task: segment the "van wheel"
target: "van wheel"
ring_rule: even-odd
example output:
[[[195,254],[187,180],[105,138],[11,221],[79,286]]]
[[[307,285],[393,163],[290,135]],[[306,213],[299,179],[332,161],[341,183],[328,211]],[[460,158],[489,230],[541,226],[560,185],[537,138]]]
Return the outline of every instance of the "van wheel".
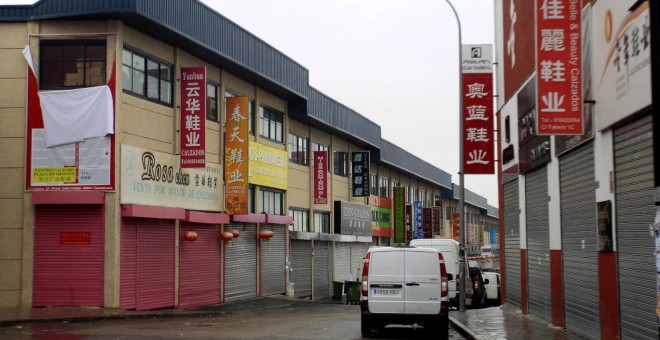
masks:
[[[439,321],[438,319],[429,321],[424,325],[430,338],[439,339],[448,339],[448,333],[449,326],[448,321],[448,317],[440,317]]]

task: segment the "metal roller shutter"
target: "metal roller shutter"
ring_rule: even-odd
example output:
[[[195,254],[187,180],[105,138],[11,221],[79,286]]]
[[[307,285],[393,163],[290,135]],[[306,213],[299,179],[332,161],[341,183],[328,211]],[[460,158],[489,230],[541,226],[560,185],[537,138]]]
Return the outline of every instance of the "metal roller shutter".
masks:
[[[336,281],[344,281],[349,279],[351,271],[351,249],[349,243],[341,242],[334,242],[334,274],[333,279]]]
[[[122,222],[121,236],[120,275],[120,305],[122,309],[135,309],[137,301],[136,293],[137,287],[137,219],[124,219]]]
[[[331,256],[329,242],[323,241],[314,241],[314,261],[313,274],[314,280],[313,299],[316,300],[328,298],[332,294],[331,289],[330,280]]]
[[[240,236],[226,243],[225,244],[225,301],[233,301],[247,299],[256,297],[256,280],[257,273],[256,248],[257,244],[256,225],[252,224],[231,224],[226,226],[225,230],[235,229],[239,231]]]
[[[351,266],[350,270],[353,277],[357,280],[357,274],[359,266],[362,264],[363,257],[364,257],[367,251],[371,244],[365,243],[351,243]]]
[[[312,296],[312,286],[311,282],[312,274],[312,241],[306,240],[291,240],[290,245],[291,267],[292,269],[290,281],[294,283],[294,296],[299,298]]]
[[[175,267],[174,263],[175,255],[175,225],[174,220],[139,219],[137,226],[137,273],[136,310],[147,310],[174,306],[175,290]]]
[[[179,240],[183,240],[184,232],[193,231],[198,234],[198,239],[190,242],[180,241],[179,272],[179,308],[187,308],[220,303],[221,292],[220,287],[220,269],[221,259],[220,254],[219,225],[208,225],[189,223],[181,223]]]
[[[528,265],[529,313],[548,322],[552,322],[552,314],[550,294],[551,288],[549,238],[548,205],[547,170],[545,166],[526,174],[526,188],[525,192],[526,200],[527,236]]]
[[[654,203],[654,174],[652,116],[648,115],[614,131],[615,185],[618,265],[621,329],[622,339],[658,339],[658,326],[656,312],[657,299],[656,295],[655,250],[654,237],[649,234],[649,227],[654,221],[655,212]]]
[[[285,294],[286,288],[286,258],[285,247],[287,226],[262,226],[262,230],[272,230],[274,233],[273,237],[268,240],[261,240],[261,278],[262,284],[261,288],[263,296]]]
[[[33,306],[103,306],[104,264],[104,210],[102,205],[36,205],[35,209]]]
[[[504,246],[505,256],[504,273],[506,277],[506,302],[521,309],[521,266],[520,238],[519,207],[519,192],[518,179],[504,184],[503,190],[504,208],[504,227],[505,233],[504,238],[505,248]]]
[[[560,174],[563,274],[565,306],[565,327],[590,339],[600,339],[600,317],[598,279],[598,260],[597,239],[595,235],[597,228],[597,220],[595,214],[596,200],[595,167],[593,143],[586,143],[560,159]]]

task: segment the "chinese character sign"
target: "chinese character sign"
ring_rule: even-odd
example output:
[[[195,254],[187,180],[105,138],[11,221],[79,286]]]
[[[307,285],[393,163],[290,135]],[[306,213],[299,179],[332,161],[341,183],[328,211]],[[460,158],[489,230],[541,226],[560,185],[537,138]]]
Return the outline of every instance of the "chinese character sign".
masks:
[[[415,239],[419,239],[424,238],[424,232],[422,222],[422,201],[413,201],[413,228],[414,232],[413,237]]]
[[[327,163],[328,151],[314,151],[314,204],[327,204],[328,193],[327,192]]]
[[[205,67],[190,67],[188,68],[181,68],[181,146],[180,163],[182,168],[188,168],[205,167],[205,125],[206,103],[206,71]]]
[[[359,152],[352,152],[352,196],[357,197],[366,197],[370,196],[369,169],[370,162],[369,151],[361,151]]]
[[[536,104],[538,117],[537,122],[537,132],[541,135],[583,135],[583,110],[582,87],[581,6],[581,0],[536,0],[536,57],[537,85]]]
[[[463,88],[462,92],[463,98],[462,118],[463,122],[464,170],[464,174],[494,174],[495,170],[494,149],[494,117],[493,112],[492,45],[462,45],[463,57],[462,66]]]
[[[226,211],[230,214],[248,214],[248,192],[249,150],[248,146],[249,130],[248,121],[249,117],[248,110],[249,104],[248,97],[227,97],[226,103],[225,160],[224,168],[225,172],[225,205]]]
[[[394,187],[393,191],[394,219],[394,237],[393,244],[403,244],[406,242],[405,235],[405,188],[401,187]]]

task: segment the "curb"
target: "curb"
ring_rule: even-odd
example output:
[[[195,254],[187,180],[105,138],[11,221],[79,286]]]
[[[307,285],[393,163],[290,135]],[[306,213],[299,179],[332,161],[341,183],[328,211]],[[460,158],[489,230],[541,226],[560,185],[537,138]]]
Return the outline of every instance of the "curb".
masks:
[[[478,340],[482,339],[478,334],[474,332],[468,327],[464,324],[456,319],[450,316],[449,315],[449,320],[452,325],[456,331],[467,339],[472,340]]]

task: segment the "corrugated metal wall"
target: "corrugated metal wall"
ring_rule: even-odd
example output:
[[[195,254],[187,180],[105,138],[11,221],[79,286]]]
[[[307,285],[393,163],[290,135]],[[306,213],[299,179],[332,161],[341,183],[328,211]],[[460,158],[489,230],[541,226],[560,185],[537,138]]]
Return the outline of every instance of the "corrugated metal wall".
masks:
[[[505,256],[504,273],[506,277],[506,302],[521,309],[521,267],[520,250],[519,195],[518,179],[504,184],[503,192],[504,206],[504,230]]]
[[[33,302],[33,306],[103,306],[104,266],[104,210],[102,205],[35,205]],[[75,236],[78,232],[84,236]],[[77,239],[82,244],[75,244]]]
[[[551,290],[551,279],[549,241],[548,204],[547,168],[544,166],[525,175],[526,184],[525,197],[526,195],[527,240],[528,260],[529,310],[530,314],[552,323],[552,314],[550,294]]]
[[[290,282],[294,282],[294,296],[299,298],[312,296],[312,241],[308,240],[291,240],[290,245],[290,249],[291,265],[292,271],[290,275]]]
[[[194,241],[180,241],[179,254],[179,308],[187,308],[220,303],[221,292],[220,287],[221,277],[220,268],[221,262],[220,251],[221,243],[219,239],[220,225],[207,225],[181,222],[179,240],[182,240],[186,231],[195,231],[198,235],[198,239]]]
[[[122,219],[121,235],[120,274],[120,303],[121,309],[135,309],[137,303],[136,288],[137,282],[137,219]]]
[[[596,204],[595,165],[593,143],[589,142],[581,146],[560,158],[561,223],[562,237],[563,271],[565,316],[565,327],[588,338],[595,339],[600,339],[600,314],[599,299],[597,225]]]
[[[137,228],[137,288],[136,295],[137,299],[136,310],[145,310],[169,307],[174,307],[175,293],[175,241],[176,237],[174,220],[138,219]]]
[[[351,248],[349,243],[341,242],[334,242],[334,273],[333,280],[338,281],[344,281],[349,279],[349,275],[351,272]],[[355,280],[355,274],[353,274]]]
[[[313,272],[314,281],[313,296],[313,300],[326,299],[332,294],[330,280],[331,282],[332,257],[330,243],[326,241],[314,241],[314,254],[313,259],[314,263]]]
[[[655,213],[653,192],[654,188],[653,137],[651,114],[614,130],[615,185],[617,240],[621,328],[622,339],[658,339],[658,324],[656,314],[657,297],[656,292],[655,251],[655,239],[649,229],[654,221]]]
[[[357,274],[358,268],[362,263],[363,258],[371,245],[367,243],[361,243],[357,242],[355,243],[351,243],[351,273],[353,277],[357,280]]]
[[[256,285],[257,279],[257,259],[256,254],[257,246],[256,225],[239,223],[226,225],[225,230],[235,229],[239,231],[240,236],[225,243],[225,301],[233,301],[247,299],[256,297],[257,291]]]
[[[285,294],[286,288],[286,281],[285,277],[286,271],[286,258],[285,247],[287,226],[272,226],[262,225],[262,230],[272,230],[275,234],[267,241],[261,240],[261,292],[263,296]]]

